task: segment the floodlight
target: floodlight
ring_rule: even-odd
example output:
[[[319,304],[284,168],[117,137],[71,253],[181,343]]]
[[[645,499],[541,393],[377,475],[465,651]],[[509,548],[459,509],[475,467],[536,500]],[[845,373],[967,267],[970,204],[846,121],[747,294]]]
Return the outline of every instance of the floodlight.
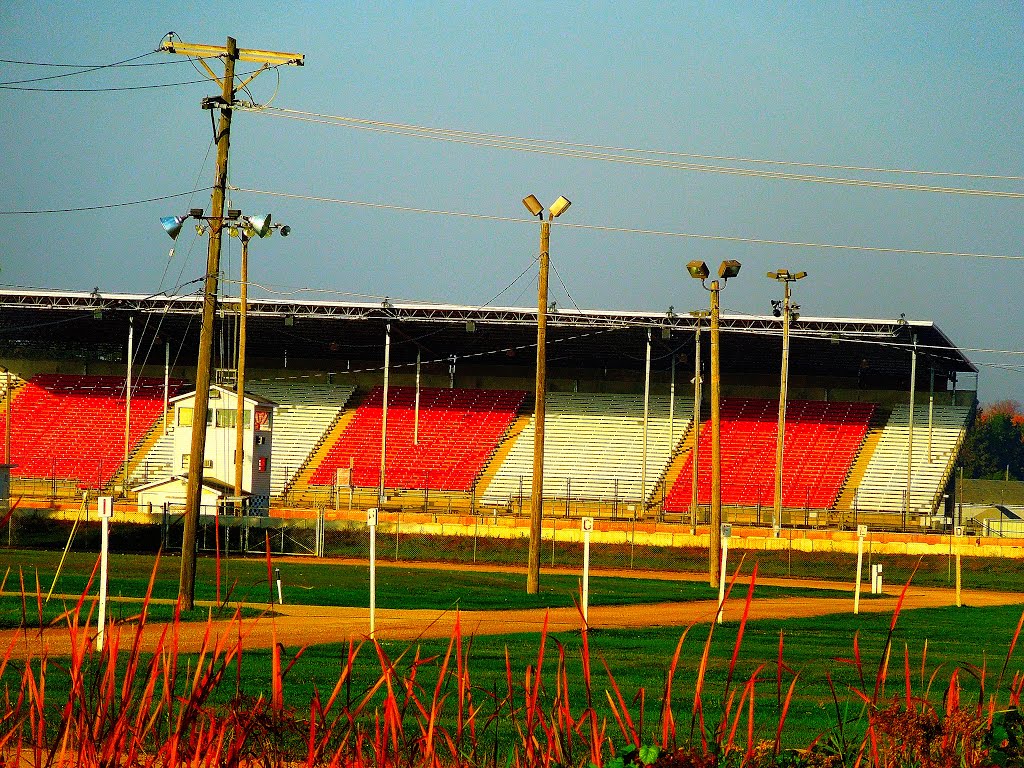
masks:
[[[535,196],[531,194],[524,198],[522,202],[533,216],[541,215],[543,211],[543,207]]]
[[[196,218],[202,218],[204,215],[204,210],[201,208],[193,208],[189,210],[189,216]]]
[[[291,227],[287,225],[280,226],[280,233],[282,237],[286,237],[290,235]]]
[[[563,196],[559,196],[554,203],[550,206],[549,211],[553,219],[559,216],[570,207],[571,203],[568,199]]]
[[[239,219],[242,213],[240,209],[229,209],[227,213],[227,218],[232,219]]]
[[[687,263],[687,270],[692,278],[703,280],[707,278],[710,274],[708,267],[703,261],[697,260]]]
[[[271,214],[268,213],[261,216],[250,216],[246,218],[246,222],[251,226],[254,231],[259,237],[264,238],[270,235],[272,231],[271,222]]]
[[[165,216],[160,218],[161,225],[167,234],[175,241],[180,232],[184,222],[189,217],[186,215],[184,216]]]
[[[807,276],[807,272],[805,271],[801,271],[793,275],[793,280],[798,280],[803,278]]]
[[[719,270],[719,274],[720,278],[725,279],[733,278],[737,276],[740,270],[741,266],[740,262],[733,260],[726,260],[721,263]]]

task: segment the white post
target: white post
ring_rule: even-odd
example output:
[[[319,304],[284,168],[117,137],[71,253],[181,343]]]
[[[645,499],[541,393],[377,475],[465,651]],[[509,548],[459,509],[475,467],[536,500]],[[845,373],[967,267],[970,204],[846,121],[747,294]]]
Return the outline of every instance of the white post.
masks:
[[[378,518],[378,508],[372,508],[367,511],[367,523],[369,530],[369,616],[370,638],[375,638],[375,610],[376,606],[375,583],[375,534]]]
[[[109,534],[109,521],[113,512],[113,500],[111,496],[97,497],[98,515],[101,520],[101,555],[99,593],[99,599],[95,645],[96,650],[101,651],[104,645],[107,593]]]
[[[589,597],[589,580],[590,546],[591,532],[593,528],[594,519],[591,517],[584,517],[581,521],[581,527],[584,539],[583,568],[582,593],[582,607],[584,622],[589,627],[588,609]]]
[[[858,542],[858,547],[855,590],[854,599],[854,615],[859,614],[859,607],[861,587],[863,558],[864,540],[867,533],[867,526],[863,525],[859,525],[857,530]]]
[[[964,533],[962,525],[955,528],[955,536],[957,540],[956,549],[956,573],[955,588],[956,604],[957,608],[962,607],[961,591],[962,583],[961,558],[961,541]]]
[[[731,537],[731,524],[724,522],[721,526],[721,562],[719,578],[719,591],[717,621],[718,625],[723,623],[727,558],[729,538]]]
[[[283,605],[282,583],[281,576],[280,568],[275,568],[275,572],[276,582],[278,597],[278,604]]]

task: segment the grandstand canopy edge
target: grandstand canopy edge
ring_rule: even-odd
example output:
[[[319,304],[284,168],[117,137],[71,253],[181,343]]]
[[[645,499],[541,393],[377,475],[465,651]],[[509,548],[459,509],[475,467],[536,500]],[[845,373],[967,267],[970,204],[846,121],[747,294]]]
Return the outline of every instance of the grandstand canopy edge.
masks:
[[[466,306],[423,303],[296,301],[256,299],[249,301],[247,357],[254,368],[316,370],[341,376],[354,370],[379,371],[383,358],[385,324],[392,324],[391,364],[407,369],[419,353],[428,370],[487,370],[521,381],[531,376],[535,364],[536,310],[531,308]],[[0,355],[6,361],[31,360],[41,364],[71,362],[116,364],[125,360],[129,322],[132,317],[137,360],[162,368],[165,343],[169,344],[176,371],[193,367],[196,359],[202,304],[201,296],[162,296],[4,289],[0,293]],[[791,329],[790,381],[863,389],[902,390],[909,387],[912,336],[918,344],[918,388],[928,389],[934,374],[935,390],[972,389],[978,369],[934,323],[921,320],[800,317]],[[647,333],[652,339],[652,370],[663,379],[674,357],[680,384],[686,386],[693,375],[696,319],[689,314],[559,309],[548,315],[548,376],[586,379],[614,374],[632,378],[644,371]],[[781,319],[770,316],[722,315],[722,379],[727,383],[769,384],[777,379],[781,356]],[[222,356],[229,361],[237,314],[237,299],[222,300],[218,336]],[[705,332],[703,357],[707,360],[707,336]]]

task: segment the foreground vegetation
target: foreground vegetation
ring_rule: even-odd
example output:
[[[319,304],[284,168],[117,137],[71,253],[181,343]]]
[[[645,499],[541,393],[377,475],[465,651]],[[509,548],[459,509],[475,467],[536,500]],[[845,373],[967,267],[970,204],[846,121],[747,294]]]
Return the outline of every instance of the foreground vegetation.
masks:
[[[903,630],[900,603],[891,617],[835,619],[808,643],[811,621],[747,624],[696,626],[683,631],[627,633],[586,632],[557,636],[545,632],[518,642],[532,644],[532,654],[493,639],[464,637],[457,626],[448,642],[412,647],[368,641],[325,650],[334,656],[334,670],[318,650],[287,650],[277,642],[268,652],[243,650],[239,631],[207,638],[198,656],[178,653],[181,623],[170,623],[153,653],[142,653],[141,624],[112,631],[101,653],[78,628],[89,620],[84,597],[62,621],[78,642],[68,660],[34,656],[24,663],[14,656],[25,639],[16,636],[0,663],[7,693],[0,715],[0,756],[12,765],[159,766],[199,765],[336,766],[679,766],[954,766],[1024,765],[1021,699],[1024,677],[1014,655],[1024,621],[1005,609],[976,609],[966,618],[952,610],[928,615],[939,636],[984,621],[1003,648],[997,658],[977,658],[964,644],[958,664],[929,648],[927,633]],[[828,707],[818,713],[818,731],[789,736],[797,711],[820,706],[813,689],[826,685]],[[823,673],[806,672],[809,658],[833,656],[836,633],[848,635],[845,648]],[[619,672],[619,665],[631,657],[647,670],[642,678]],[[324,684],[308,684],[313,669],[322,669]],[[747,605],[758,580],[755,568]]]

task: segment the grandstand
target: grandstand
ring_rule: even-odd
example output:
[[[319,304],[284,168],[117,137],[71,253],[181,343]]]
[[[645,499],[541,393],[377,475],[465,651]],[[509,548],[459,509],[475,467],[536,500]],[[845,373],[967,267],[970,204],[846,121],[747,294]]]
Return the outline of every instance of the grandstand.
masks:
[[[782,504],[784,508],[827,509],[833,507],[867,432],[869,421],[876,407],[874,403],[792,400],[787,403],[784,447]],[[773,505],[774,501],[776,455],[778,431],[778,402],[764,399],[728,398],[723,400],[721,412],[722,504],[752,507]],[[698,504],[710,503],[711,424],[705,423],[699,435]],[[665,511],[681,512],[692,506],[692,454],[666,498]]]
[[[910,432],[909,405],[895,406],[887,421],[856,490],[854,502],[856,511],[897,513],[906,511],[914,515],[930,515],[936,507],[953,470],[953,463],[965,435],[970,411],[967,407],[939,406],[934,408],[930,418],[929,405],[915,405],[912,451],[908,451]]]
[[[248,364],[252,391],[276,402],[271,472],[274,505],[294,505],[297,516],[330,502],[341,471],[346,485],[374,494],[379,483],[384,338],[392,332],[385,482],[393,505],[411,503],[423,507],[520,514],[532,480],[532,394],[536,309],[360,302],[303,302],[250,300]],[[975,367],[931,321],[800,317],[792,332],[783,491],[784,508],[826,510],[823,520],[858,514],[887,515],[904,525],[935,517],[975,404]],[[129,318],[136,318],[136,380],[143,383],[133,403],[131,474],[139,483],[175,470],[162,436],[162,374],[179,384],[194,376],[201,298],[0,290],[0,361],[25,383],[11,397],[14,483],[35,479],[115,490],[123,460],[123,383]],[[559,310],[548,316],[548,398],[544,495],[549,509],[569,514],[604,514],[622,503],[652,517],[690,510],[692,446],[700,447],[700,504],[708,504],[710,450],[707,402],[698,429],[692,429],[690,387],[697,319],[686,313]],[[723,503],[737,515],[772,503],[781,319],[769,316],[721,316]],[[60,375],[81,376],[74,389],[103,379],[105,395],[75,417],[38,385]],[[223,307],[215,365],[230,369],[234,306]],[[906,414],[913,387],[920,403],[915,409],[909,518],[906,501],[909,443]],[[649,388],[646,463],[642,452],[644,388]],[[911,383],[912,335],[917,337],[917,379]],[[416,387],[420,392],[419,434],[414,438]],[[645,371],[646,345],[651,344],[652,368]]]
[[[597,505],[644,504],[662,478],[683,435],[689,427],[693,406],[692,399],[677,398],[673,410],[666,396],[653,396],[648,404],[646,469],[644,473],[644,400],[642,395],[583,393],[551,393],[546,399],[544,475],[543,495],[549,503],[559,500],[570,503],[574,500],[591,502]],[[532,418],[481,495],[485,503],[522,507],[524,498],[528,506],[532,488],[532,471],[535,423]]]
[[[127,405],[125,380],[114,376],[50,374],[37,374],[29,379],[15,394],[11,403],[11,456],[13,477],[58,480],[77,483],[83,487],[100,488],[106,486],[123,467],[125,456]],[[163,379],[139,378],[132,382],[131,410],[127,438],[129,452],[134,451],[162,414],[165,392]],[[7,430],[6,413],[0,413],[0,429]],[[181,382],[169,382],[169,393],[175,393]]]
[[[525,391],[501,390],[425,388],[420,391],[419,411],[416,407],[416,389],[409,387],[394,387],[388,393],[387,438],[384,486],[392,489],[422,488],[468,492],[511,423],[525,396]],[[351,484],[356,487],[375,487],[380,482],[383,387],[372,391],[351,422],[312,475],[310,485],[335,485],[338,470],[351,469]]]

